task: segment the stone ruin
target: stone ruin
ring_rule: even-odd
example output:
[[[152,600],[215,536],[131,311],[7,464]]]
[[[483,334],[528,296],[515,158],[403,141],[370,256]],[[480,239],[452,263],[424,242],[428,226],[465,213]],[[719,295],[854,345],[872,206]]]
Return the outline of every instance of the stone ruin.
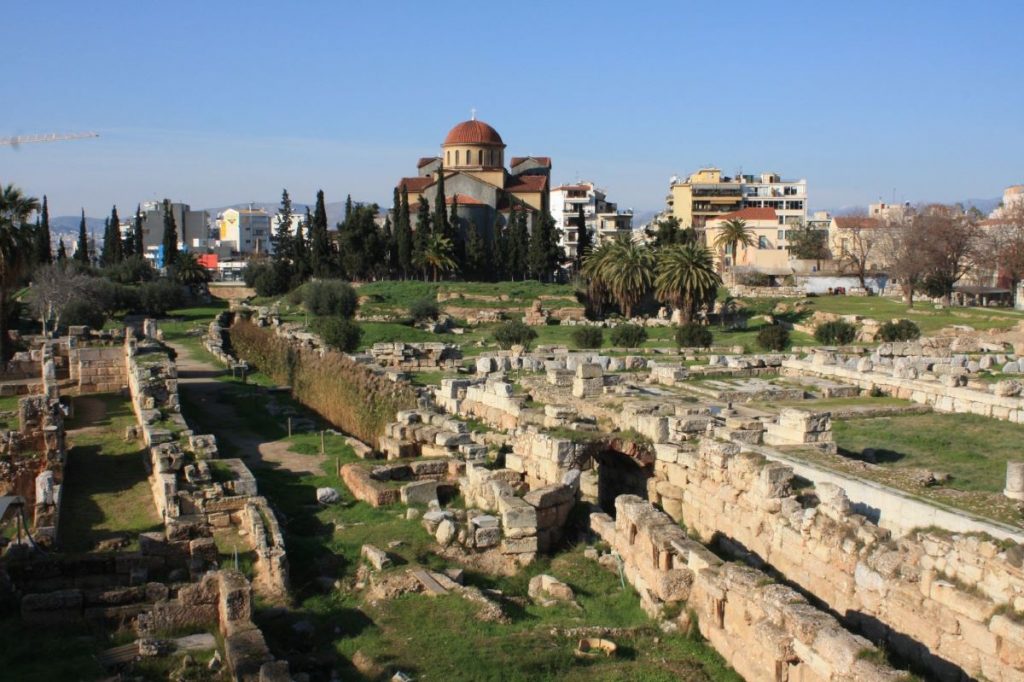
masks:
[[[401,369],[407,371],[418,371],[442,369],[453,370],[460,365],[462,357],[461,349],[458,345],[445,343],[416,343],[394,342],[392,343],[375,343],[369,351],[374,362],[381,367]]]

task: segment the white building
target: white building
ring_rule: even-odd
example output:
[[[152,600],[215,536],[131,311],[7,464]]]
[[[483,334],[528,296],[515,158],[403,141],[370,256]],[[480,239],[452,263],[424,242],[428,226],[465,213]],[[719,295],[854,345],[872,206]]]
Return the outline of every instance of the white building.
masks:
[[[886,222],[898,222],[908,217],[914,211],[908,201],[902,204],[892,204],[881,202],[869,204],[868,211],[868,217],[877,219]]]
[[[289,233],[294,236],[297,232],[300,226],[303,228],[305,237],[306,214],[293,212],[289,216]],[[282,220],[280,213],[276,213],[271,216],[270,231],[271,236],[277,236]]]
[[[742,208],[769,208],[774,210],[780,225],[794,226],[807,223],[807,183],[806,179],[796,180],[784,180],[776,173],[768,172],[757,176],[747,175],[740,176],[742,203]]]
[[[591,243],[598,243],[621,234],[629,235],[632,231],[632,211],[619,211],[615,203],[607,201],[605,191],[597,187],[593,182],[584,181],[573,184],[554,187],[549,194],[550,211],[560,235],[559,243],[568,258],[576,258],[579,239],[579,212],[582,207],[584,223],[591,237]]]

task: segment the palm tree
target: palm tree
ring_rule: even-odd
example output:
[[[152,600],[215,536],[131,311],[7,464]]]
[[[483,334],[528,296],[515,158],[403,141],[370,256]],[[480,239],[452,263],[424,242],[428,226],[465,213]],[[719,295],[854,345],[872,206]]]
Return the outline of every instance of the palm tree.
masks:
[[[628,318],[632,317],[632,309],[643,297],[651,285],[654,266],[653,252],[644,245],[634,243],[627,237],[622,237],[613,242],[605,259],[606,263],[604,276],[611,294],[619,304],[624,317]]]
[[[737,261],[738,255],[737,251],[739,244],[748,247],[753,246],[756,242],[753,234],[747,227],[746,223],[741,219],[731,219],[724,222],[721,227],[721,230],[715,238],[714,242],[714,246],[723,250],[723,257],[727,247],[731,247],[731,251],[733,256],[733,266],[735,266]]]
[[[584,254],[580,271],[587,284],[587,296],[593,311],[600,316],[603,312],[603,308],[609,297],[609,284],[606,277],[608,272],[609,255],[612,246],[611,242],[604,242],[597,246],[589,249]]]
[[[32,243],[31,229],[24,226],[30,215],[39,208],[39,200],[27,196],[18,188],[9,183],[6,187],[0,187],[0,362],[6,363],[10,356],[10,348],[8,343],[10,296],[28,266]]]
[[[187,287],[193,292],[201,292],[209,282],[211,278],[209,272],[199,261],[195,254],[188,252],[180,253],[177,262],[174,267],[174,277],[178,283]]]
[[[705,246],[696,243],[672,244],[659,250],[655,281],[655,293],[659,301],[670,303],[682,312],[682,323],[687,324],[692,321],[694,313],[700,304],[712,300],[722,279],[715,271],[712,254]]]
[[[439,233],[431,233],[422,251],[417,254],[415,266],[425,269],[430,268],[433,273],[433,280],[438,281],[439,272],[446,272],[456,269],[456,263],[453,257],[454,248],[451,240]]]

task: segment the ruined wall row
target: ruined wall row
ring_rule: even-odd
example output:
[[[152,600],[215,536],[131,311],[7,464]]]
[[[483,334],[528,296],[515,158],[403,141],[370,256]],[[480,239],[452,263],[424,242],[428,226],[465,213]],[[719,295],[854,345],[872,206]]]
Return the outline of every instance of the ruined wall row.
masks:
[[[791,491],[792,469],[739,450],[737,445],[704,440],[697,451],[660,447],[648,496],[669,515],[708,541],[719,539],[736,550],[752,552],[808,593],[814,595],[865,632],[941,676],[955,674],[957,668],[972,676],[983,675],[991,680],[1018,680],[1024,678],[1024,625],[1002,611],[1024,611],[1024,575],[1019,548],[1008,550],[984,538],[921,531],[893,542],[888,533],[853,512],[843,490],[827,483],[816,486],[817,505],[804,503]]]
[[[722,561],[702,545],[687,538],[685,532],[668,516],[637,496],[623,495],[616,498],[616,519],[602,513],[591,514],[591,527],[622,558],[623,573],[640,594],[645,609],[652,613],[672,604],[687,607],[683,622],[695,620],[700,632],[744,678],[753,682],[776,682],[790,680],[822,681],[855,679],[869,682],[899,679],[900,674],[884,663],[870,642],[843,629],[833,617],[815,608],[791,588],[778,584],[756,569]]]

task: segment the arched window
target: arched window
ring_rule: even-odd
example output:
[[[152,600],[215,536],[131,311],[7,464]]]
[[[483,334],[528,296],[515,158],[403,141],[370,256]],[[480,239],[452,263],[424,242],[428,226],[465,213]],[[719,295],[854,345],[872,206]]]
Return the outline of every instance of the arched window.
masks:
[[[450,151],[446,151],[445,158],[445,165],[450,165]]]
[[[459,164],[459,150],[456,150],[455,153],[455,165],[458,166]]]
[[[479,150],[478,153],[478,165],[483,165],[483,150]]]

